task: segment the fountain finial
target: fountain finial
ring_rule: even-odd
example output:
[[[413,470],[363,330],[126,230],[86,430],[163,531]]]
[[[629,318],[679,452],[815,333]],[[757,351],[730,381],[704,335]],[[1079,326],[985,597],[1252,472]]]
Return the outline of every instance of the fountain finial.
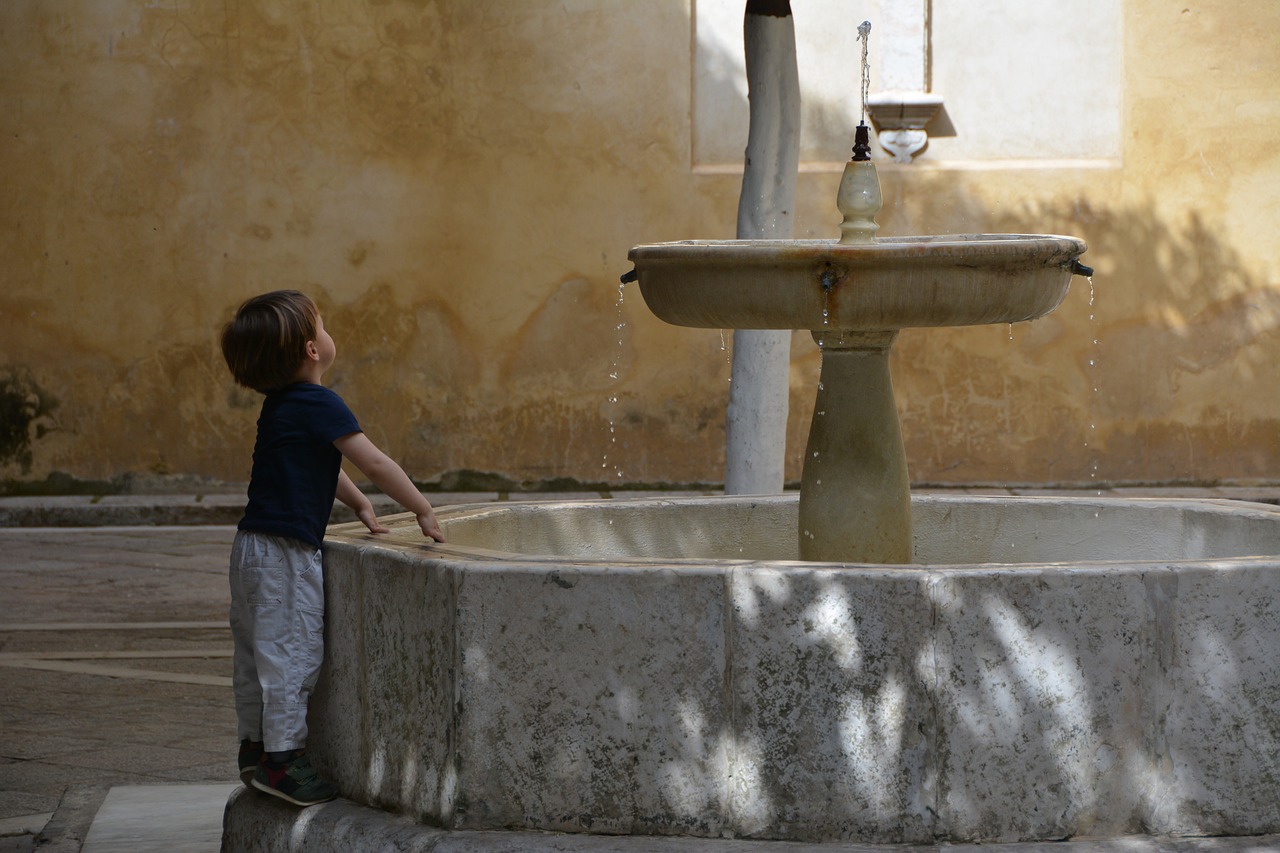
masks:
[[[869,129],[865,123],[860,123],[856,130],[852,159],[846,164],[838,191],[837,206],[842,215],[840,244],[874,242],[875,233],[879,227],[873,218],[882,207],[882,196],[876,168],[870,157]]]
[[[870,155],[869,129],[865,122],[869,85],[868,43],[871,25],[868,20],[858,26],[858,39],[861,43],[861,119],[855,131],[855,141],[852,158],[846,165],[838,191],[837,206],[844,218],[841,225],[840,244],[871,243],[879,226],[873,219],[882,206],[882,197],[877,172]]]

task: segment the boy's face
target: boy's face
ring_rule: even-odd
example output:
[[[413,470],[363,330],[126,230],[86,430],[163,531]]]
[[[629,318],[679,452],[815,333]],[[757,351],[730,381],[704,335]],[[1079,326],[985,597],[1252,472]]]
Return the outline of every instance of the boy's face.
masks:
[[[333,339],[324,327],[322,317],[317,313],[316,320],[316,338],[314,343],[317,361],[321,372],[327,371],[336,358],[336,346]]]

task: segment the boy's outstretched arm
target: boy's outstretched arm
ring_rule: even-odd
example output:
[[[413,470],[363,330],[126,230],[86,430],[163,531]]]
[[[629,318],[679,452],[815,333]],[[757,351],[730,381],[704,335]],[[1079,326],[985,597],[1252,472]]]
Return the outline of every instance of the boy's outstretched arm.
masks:
[[[363,432],[356,432],[335,440],[334,444],[344,457],[349,460],[385,494],[414,514],[424,535],[438,542],[443,542],[444,538],[429,501],[423,496],[398,464],[373,444]]]
[[[348,476],[345,472],[340,469],[336,497],[355,512],[359,520],[373,533],[387,533],[391,531],[379,522],[370,500],[359,489]]]

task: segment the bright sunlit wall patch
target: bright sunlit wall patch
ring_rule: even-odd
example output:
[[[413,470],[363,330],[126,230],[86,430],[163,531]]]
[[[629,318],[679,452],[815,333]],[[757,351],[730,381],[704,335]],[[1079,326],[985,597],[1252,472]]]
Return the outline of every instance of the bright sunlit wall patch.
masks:
[[[918,49],[919,85],[945,98],[945,114],[931,124],[929,145],[916,157],[916,164],[979,168],[986,166],[1118,166],[1122,150],[1122,6],[1099,0],[915,0],[926,23],[923,36],[896,32],[910,16],[890,0],[798,0],[793,7],[802,102],[801,169],[838,169],[847,157],[860,112],[858,23],[870,19],[870,91],[873,96],[908,83],[902,69]],[[733,171],[742,169],[749,115],[743,46],[743,0],[693,0],[692,165],[695,171]],[[893,46],[886,82],[886,45]]]

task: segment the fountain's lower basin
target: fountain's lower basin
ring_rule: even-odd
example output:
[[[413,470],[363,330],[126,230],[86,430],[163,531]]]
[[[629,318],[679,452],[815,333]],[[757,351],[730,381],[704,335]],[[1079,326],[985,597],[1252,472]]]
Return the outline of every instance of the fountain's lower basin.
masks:
[[[916,566],[793,563],[797,499],[787,496],[472,506],[441,511],[449,545],[425,546],[408,518],[389,536],[372,538],[358,524],[332,527],[326,549],[326,672],[312,702],[311,755],[351,799],[452,830],[501,829],[884,843],[1061,838],[1082,835],[1252,835],[1280,830],[1280,510],[1244,503],[914,497]]]

